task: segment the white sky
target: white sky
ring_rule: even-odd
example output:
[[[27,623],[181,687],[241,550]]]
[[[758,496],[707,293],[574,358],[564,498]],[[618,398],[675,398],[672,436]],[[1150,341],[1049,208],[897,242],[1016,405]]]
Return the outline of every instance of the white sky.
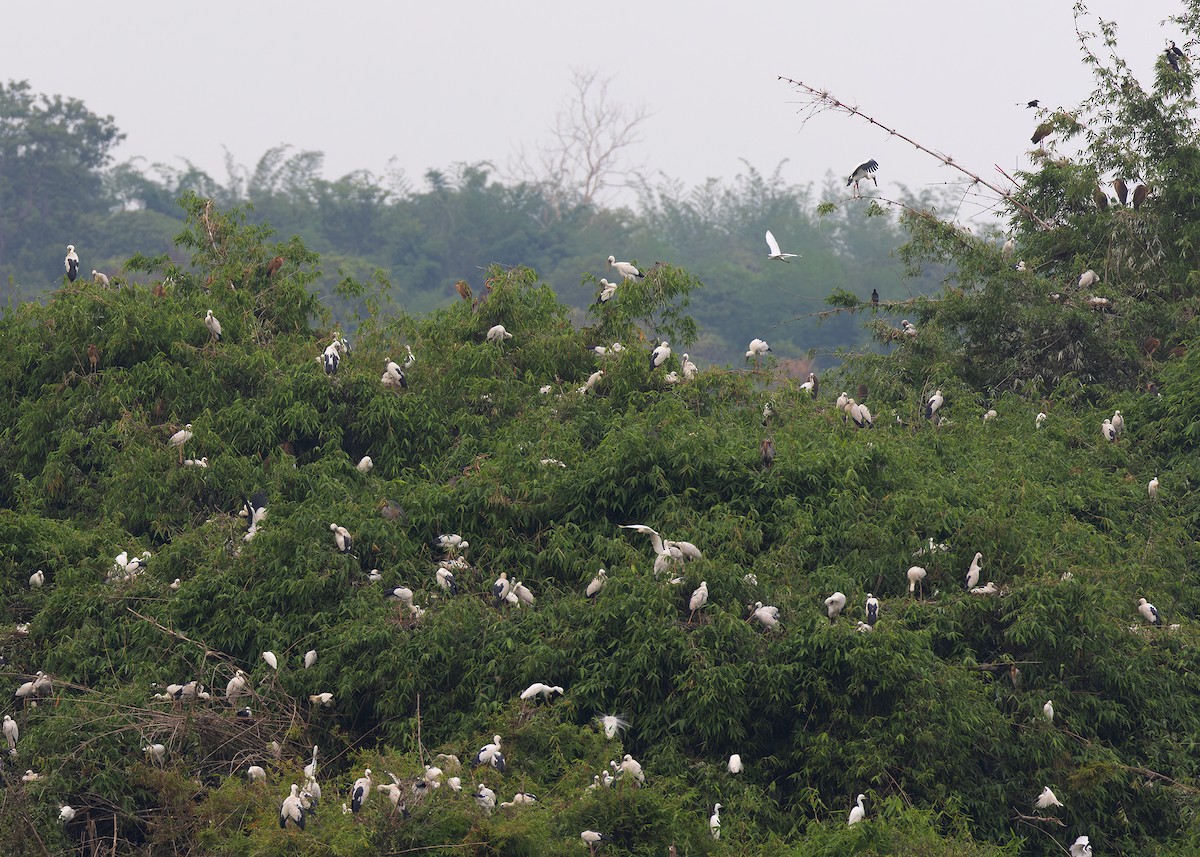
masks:
[[[425,169],[489,159],[502,168],[519,145],[539,142],[567,96],[573,66],[614,76],[610,91],[615,100],[651,111],[633,157],[651,169],[693,185],[709,177],[730,178],[742,170],[741,157],[767,174],[784,158],[787,181],[820,183],[828,170],[842,176],[871,156],[881,163],[881,181],[899,180],[914,190],[960,177],[860,120],[826,114],[802,127],[796,96],[777,74],[815,84],[991,178],[994,163],[1011,170],[1020,165],[1036,120],[1016,103],[1039,97],[1046,106],[1072,106],[1092,88],[1076,42],[1070,0],[952,0],[813,2],[786,0],[740,4],[717,0],[676,3],[618,0],[594,3],[457,0],[453,2],[264,2],[128,0],[106,3],[71,1],[9,4],[0,78],[29,80],[36,91],[80,97],[94,112],[112,115],[127,137],[117,157],[172,162],[183,156],[224,181],[224,147],[250,167],[270,147],[283,143],[325,152],[328,179],[362,167],[381,174],[392,158],[418,189]],[[1121,50],[1145,87],[1152,83],[1153,63],[1174,30],[1159,23],[1182,8],[1179,0],[1091,0],[1091,12],[1118,20]]]

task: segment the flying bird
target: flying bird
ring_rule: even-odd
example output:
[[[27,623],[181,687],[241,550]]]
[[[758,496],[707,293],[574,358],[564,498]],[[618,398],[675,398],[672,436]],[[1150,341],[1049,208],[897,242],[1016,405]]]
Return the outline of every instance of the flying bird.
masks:
[[[218,341],[222,341],[222,327],[220,323],[215,317],[212,310],[208,309],[204,321],[205,325],[210,333],[210,340]]]
[[[1050,787],[1046,785],[1034,803],[1037,809],[1045,809],[1052,806],[1061,807],[1064,805],[1058,799]]]
[[[785,253],[781,252],[779,245],[771,231],[767,230],[765,238],[769,250],[768,259],[786,262],[790,262],[790,258],[799,258],[800,254]]]
[[[1069,852],[1070,857],[1092,857],[1093,853],[1089,837],[1085,835],[1080,835],[1070,847]]]
[[[879,168],[879,164],[876,160],[872,159],[855,168],[849,176],[846,183],[847,187],[854,185],[854,194],[856,197],[860,195],[859,182],[864,179],[869,178],[878,186],[877,180],[874,174]]]
[[[645,275],[638,270],[638,268],[629,262],[617,261],[612,254],[607,258],[606,267],[614,269],[626,280],[644,278]]]
[[[69,281],[74,282],[78,275],[80,267],[80,261],[75,251],[74,245],[68,245],[66,255],[64,259],[64,267]]]
[[[1029,101],[1024,105],[1026,109],[1037,108],[1039,107],[1040,99],[1034,99]]]

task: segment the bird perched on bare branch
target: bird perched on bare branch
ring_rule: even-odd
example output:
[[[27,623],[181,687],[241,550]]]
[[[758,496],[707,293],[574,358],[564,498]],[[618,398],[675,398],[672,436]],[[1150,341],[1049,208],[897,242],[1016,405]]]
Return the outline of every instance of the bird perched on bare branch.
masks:
[[[877,180],[873,174],[879,169],[879,164],[875,159],[871,159],[855,168],[847,179],[846,187],[853,185],[855,197],[860,196],[859,182],[864,179],[869,178],[878,186]]]

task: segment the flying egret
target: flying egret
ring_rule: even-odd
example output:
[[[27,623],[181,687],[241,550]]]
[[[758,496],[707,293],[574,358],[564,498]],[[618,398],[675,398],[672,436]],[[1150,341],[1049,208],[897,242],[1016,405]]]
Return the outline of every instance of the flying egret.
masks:
[[[1148,623],[1158,626],[1162,624],[1161,617],[1156,607],[1152,604],[1148,602],[1146,598],[1142,597],[1139,601],[1138,611]]]
[[[334,534],[335,543],[340,553],[347,554],[351,551],[353,545],[353,541],[347,529],[332,522],[329,526],[330,531]]]
[[[1062,807],[1063,803],[1058,799],[1050,787],[1046,785],[1034,803],[1037,809],[1045,809],[1053,806]]]
[[[360,460],[356,466],[356,469],[361,473],[367,473],[374,467],[373,459],[369,456],[364,455]]]
[[[734,753],[730,755],[727,765],[728,772],[735,775],[741,773],[744,769],[742,760],[739,754]]]
[[[1089,837],[1085,835],[1080,835],[1070,847],[1069,851],[1070,857],[1092,857],[1093,853]]]
[[[43,571],[39,569],[30,576],[28,581],[30,588],[41,588],[44,584],[45,580],[45,576]]]
[[[505,760],[501,750],[501,735],[493,735],[492,742],[484,745],[476,755],[473,760],[475,765],[490,765],[502,773],[505,771]]]
[[[827,614],[832,624],[844,608],[848,599],[841,591],[835,591],[832,595],[825,599],[824,603],[827,609]]]
[[[1043,705],[1042,710],[1044,715],[1048,721],[1053,722],[1054,718],[1054,709],[1052,700],[1049,700]]]
[[[564,691],[561,686],[552,686],[539,682],[534,682],[520,694],[520,699],[526,701],[540,695],[543,701],[548,701],[554,693],[562,695]]]
[[[373,784],[372,770],[368,768],[364,770],[364,775],[355,780],[351,790],[351,812],[358,813],[369,794]]]
[[[276,655],[270,650],[262,652],[262,658],[272,670],[278,670],[278,660]]]
[[[74,282],[78,275],[80,267],[80,261],[78,255],[76,254],[74,245],[68,245],[66,255],[64,259],[64,268],[69,281]]]
[[[872,593],[868,593],[865,608],[865,620],[868,625],[872,627],[877,623],[879,610],[879,603]]]
[[[650,356],[650,366],[652,370],[664,364],[671,357],[671,351],[668,341],[662,340],[660,345],[654,348]]]
[[[483,783],[480,783],[475,796],[476,803],[486,812],[490,814],[496,805],[496,796],[495,792]]]
[[[966,581],[966,588],[971,589],[975,588],[979,582],[983,556],[981,552],[976,552],[967,572]]]
[[[925,417],[931,420],[944,403],[944,398],[939,388],[930,398],[925,408]]]
[[[779,609],[773,606],[765,605],[761,601],[755,602],[751,617],[755,619],[767,629],[775,629],[779,624]]]
[[[316,649],[313,649],[306,652],[304,656],[304,668],[309,669],[316,664],[318,655]]]
[[[855,824],[863,820],[865,816],[865,809],[863,805],[865,800],[865,794],[859,794],[856,800],[856,804],[850,811],[847,822],[848,826]]]
[[[220,323],[213,314],[213,310],[208,309],[204,321],[205,325],[210,333],[210,340],[218,342],[222,340],[222,327]]]
[[[911,566],[906,573],[909,585],[909,592],[914,593],[917,587],[922,584],[927,575],[927,570],[919,566]]]
[[[607,580],[607,571],[602,567],[586,588],[586,596],[590,599],[595,599],[606,584]]]
[[[689,610],[690,608],[689,622],[691,622],[696,612],[700,610],[707,604],[709,596],[708,586],[706,581],[702,581],[700,585],[692,594],[689,601]]]
[[[606,268],[614,269],[621,275],[624,280],[637,279],[642,279],[645,275],[635,266],[629,262],[617,261],[613,255],[610,255],[606,262]]]
[[[1117,436],[1117,432],[1110,419],[1105,418],[1101,426],[1102,436],[1110,442],[1114,442]]]
[[[767,230],[765,235],[765,239],[769,250],[768,259],[786,262],[790,262],[790,258],[799,258],[800,254],[785,253],[781,252],[779,245],[771,231]]]
[[[266,778],[266,773],[264,768],[258,765],[249,765],[246,772],[250,783],[261,782],[265,782]]]
[[[800,385],[800,389],[807,391],[813,399],[816,399],[819,391],[819,381],[815,373],[811,372],[808,375],[808,380]]]
[[[11,716],[6,714],[3,719],[2,730],[5,738],[7,742],[10,754],[16,755],[16,746],[19,736],[19,728],[17,723]]]
[[[1155,500],[1158,492],[1159,484],[1159,480],[1157,476],[1154,476],[1148,484],[1148,495],[1151,500]]]
[[[855,168],[849,176],[846,183],[847,187],[854,185],[854,197],[860,196],[859,182],[864,179],[869,178],[878,186],[878,182],[874,174],[879,168],[879,164],[875,159],[871,159]]]
[[[512,339],[512,334],[508,332],[502,324],[498,324],[493,326],[487,331],[486,338],[488,342],[496,343],[500,343],[507,339]]]
[[[719,811],[722,807],[722,804],[716,803],[712,814],[709,819],[709,828],[713,839],[720,840],[720,825]]]
[[[615,295],[617,290],[617,284],[608,281],[603,278],[599,282],[601,289],[597,303],[605,303],[612,299]]]
[[[291,821],[302,830],[305,828],[305,818],[298,787],[294,782],[290,787],[290,795],[284,799],[280,809],[279,822],[281,829],[286,828],[287,822]]]
[[[618,733],[626,730],[629,726],[629,722],[621,717],[616,715],[601,715],[598,719],[607,740],[611,740],[615,739]]]

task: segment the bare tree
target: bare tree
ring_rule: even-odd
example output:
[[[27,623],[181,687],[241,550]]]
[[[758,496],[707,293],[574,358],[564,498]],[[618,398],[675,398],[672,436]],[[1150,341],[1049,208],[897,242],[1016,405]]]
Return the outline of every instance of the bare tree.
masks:
[[[624,161],[625,152],[641,140],[640,127],[649,114],[644,105],[631,109],[610,100],[608,91],[612,78],[601,78],[595,70],[573,69],[571,79],[571,89],[564,105],[557,114],[548,141],[528,150],[523,146],[510,165],[511,178],[539,186],[545,195],[548,206],[545,219],[552,222],[560,218],[564,209],[577,205],[591,205],[603,202],[606,190],[625,185],[639,168]]]

